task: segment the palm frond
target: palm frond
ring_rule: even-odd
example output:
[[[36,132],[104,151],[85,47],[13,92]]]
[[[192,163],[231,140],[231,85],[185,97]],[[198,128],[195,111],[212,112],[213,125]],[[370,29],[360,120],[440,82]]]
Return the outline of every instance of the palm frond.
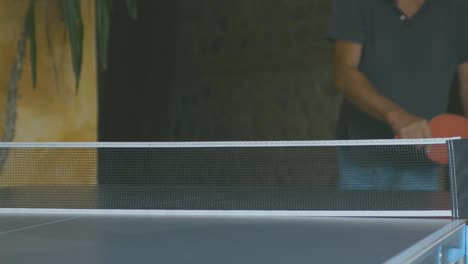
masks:
[[[49,7],[46,12],[46,27],[45,31],[47,43],[48,51],[48,55],[52,69],[53,73],[53,80],[54,78],[56,88],[59,88],[58,81],[58,77],[59,71],[57,63],[55,56],[55,50],[52,36],[51,27],[51,13],[50,15],[51,10]]]
[[[72,64],[75,80],[77,93],[79,87],[79,83],[82,71],[83,49],[84,30],[81,11],[81,0],[60,0],[62,13],[67,33],[68,33],[71,49]],[[100,63],[106,70],[108,61],[108,52],[111,23],[111,16],[112,0],[95,0],[96,20],[97,54],[98,53]],[[37,0],[30,0],[28,11],[25,20],[25,29],[30,45],[30,56],[32,77],[33,87],[36,87],[37,79],[37,49],[35,24],[35,11]],[[125,0],[129,15],[133,19],[138,19],[138,0]],[[47,40],[50,42],[50,35]],[[49,48],[52,43],[48,43]]]
[[[112,0],[95,0],[96,16],[96,27],[97,43],[99,60],[101,65],[104,70],[107,69],[108,59],[108,54],[109,40],[111,25]],[[138,0],[126,0],[126,3],[129,15],[133,19],[137,19],[138,15]]]
[[[128,11],[131,18],[136,19],[138,18],[138,0],[126,0]]]
[[[75,77],[76,85],[76,89],[78,92],[79,83],[81,75],[82,60],[83,50],[83,25],[81,13],[81,0],[62,0],[62,9],[64,16],[64,20],[66,27],[68,31],[71,48],[72,58],[72,64]]]
[[[98,55],[100,59],[100,63],[103,68],[107,70],[108,54],[108,47],[110,31],[110,22],[111,22],[110,18],[111,14],[110,10],[111,0],[95,0],[96,8],[96,31],[97,39]]]
[[[30,56],[30,65],[31,69],[32,79],[33,88],[35,88],[37,83],[37,47],[35,23],[35,14],[36,0],[31,0],[28,9],[27,14],[25,20],[25,26],[26,36],[29,40]]]

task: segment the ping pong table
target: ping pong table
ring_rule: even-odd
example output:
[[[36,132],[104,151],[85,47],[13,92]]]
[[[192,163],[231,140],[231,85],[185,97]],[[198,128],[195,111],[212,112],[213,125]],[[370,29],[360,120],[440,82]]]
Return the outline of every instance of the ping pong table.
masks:
[[[72,182],[65,186],[44,187],[15,185],[16,170],[27,172],[22,183],[36,182],[38,178],[48,176],[37,172],[28,157],[35,155],[34,148],[39,148],[41,157],[49,153],[39,145],[12,145],[10,166],[2,175],[10,185],[0,188],[0,263],[117,263],[267,263],[466,263],[467,249],[467,224],[463,217],[468,215],[466,197],[463,191],[465,167],[451,165],[450,173],[458,173],[457,177],[452,177],[451,187],[456,192],[398,191],[343,191],[327,185],[308,185],[307,181],[314,172],[324,176],[332,166],[327,165],[323,149],[307,149],[288,142],[293,147],[287,150],[279,142],[280,149],[274,149],[268,142],[264,151],[254,144],[241,150],[236,144],[228,145],[227,151],[221,150],[217,144],[202,149],[189,145],[190,150],[159,144],[156,150],[141,151],[148,146],[141,145],[135,150],[126,150],[130,145],[104,145],[100,174],[109,172],[106,179],[95,187],[81,187]],[[72,171],[74,165],[83,160],[86,166],[92,166],[91,152],[76,152],[79,148],[90,149],[95,145],[62,145],[52,145],[52,156],[74,156],[48,172],[57,172],[55,178]],[[288,175],[298,183],[264,181],[276,176]],[[416,156],[414,160],[403,161],[419,166],[426,166],[422,156]],[[228,179],[235,173],[240,173],[238,178]],[[379,146],[376,153],[385,148]],[[414,141],[419,145],[425,141]]]
[[[267,215],[246,215],[229,213],[223,214],[183,212],[178,214],[173,212],[153,214],[147,212],[131,213],[123,211],[107,212],[80,211],[69,213],[60,211],[38,212],[27,210],[20,213],[3,212],[0,216],[0,263],[86,263],[90,264],[99,263],[202,263],[206,264],[217,263],[422,263],[464,263],[466,248],[465,242],[466,234],[465,222],[460,220],[441,219],[323,217]]]

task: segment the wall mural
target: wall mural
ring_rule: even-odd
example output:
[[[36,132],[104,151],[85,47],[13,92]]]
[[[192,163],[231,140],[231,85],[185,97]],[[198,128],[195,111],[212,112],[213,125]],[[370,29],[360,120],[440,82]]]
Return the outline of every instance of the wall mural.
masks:
[[[79,86],[76,92],[68,37],[60,14],[59,1],[38,1],[36,12],[37,63],[37,86],[33,89],[31,70],[29,60],[29,46],[26,50],[23,73],[19,82],[18,91],[16,132],[13,141],[18,142],[83,142],[96,141],[97,135],[97,75],[96,71],[94,1],[82,1],[82,14],[84,31],[83,64]],[[72,163],[64,157],[62,152],[41,149],[18,153],[14,149],[10,152],[0,175],[0,186],[49,185],[65,184],[70,185],[88,185],[96,183],[96,155],[93,150],[75,150],[73,155],[87,155],[85,161]],[[14,65],[17,46],[23,27],[23,22],[28,9],[29,0],[0,1],[0,48],[2,55],[0,62],[0,128],[2,135],[5,131],[7,92],[11,69]],[[20,159],[27,159],[27,163],[20,161]]]

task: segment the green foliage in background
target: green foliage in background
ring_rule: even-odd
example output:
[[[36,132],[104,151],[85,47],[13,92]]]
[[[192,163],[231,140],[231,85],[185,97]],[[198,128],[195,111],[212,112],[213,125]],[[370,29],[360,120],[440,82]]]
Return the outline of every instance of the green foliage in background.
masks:
[[[80,80],[83,54],[83,24],[81,12],[81,8],[82,0],[60,0],[60,6],[62,13],[63,21],[66,27],[70,42],[73,68],[77,89]],[[99,57],[99,62],[104,69],[107,69],[108,54],[109,38],[111,22],[112,4],[114,0],[95,0],[95,5],[97,46]],[[42,0],[30,0],[28,11],[25,20],[25,30],[27,41],[29,39],[30,59],[33,87],[36,87],[37,75],[37,52],[35,22],[35,14],[37,2]],[[138,15],[138,0],[125,0],[129,14],[133,19],[137,19]]]

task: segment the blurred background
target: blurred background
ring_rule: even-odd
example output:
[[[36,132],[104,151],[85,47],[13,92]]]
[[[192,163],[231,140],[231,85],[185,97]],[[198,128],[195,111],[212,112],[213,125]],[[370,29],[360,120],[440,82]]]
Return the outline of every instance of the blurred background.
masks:
[[[136,22],[129,19],[123,3],[116,5],[110,40],[109,69],[99,75],[99,139],[104,141],[137,140],[168,140],[172,141],[199,140],[267,140],[290,139],[320,139],[332,137],[336,117],[337,95],[330,87],[330,47],[326,37],[326,25],[330,2],[322,0],[294,1],[245,0],[227,1],[203,0],[197,1],[177,0],[173,1],[140,1],[140,17]]]
[[[1,0],[0,5],[0,49],[2,53],[0,63],[0,129],[4,141],[26,142],[165,141],[287,140],[312,140],[333,139],[340,96],[332,86],[332,46],[325,36],[332,0],[167,0]],[[71,174],[39,180],[37,184],[70,183]],[[452,95],[449,111],[454,112],[460,111],[460,104],[456,97]],[[24,184],[18,176],[14,179],[0,179],[2,185]],[[96,184],[95,177],[72,179],[80,184]],[[44,165],[37,169],[46,171],[54,167],[54,159],[48,156],[46,161],[50,168]],[[44,155],[38,152],[37,157],[39,163]],[[453,95],[458,91],[454,82]],[[76,170],[83,170],[79,163]],[[25,49],[21,56],[22,43]]]

